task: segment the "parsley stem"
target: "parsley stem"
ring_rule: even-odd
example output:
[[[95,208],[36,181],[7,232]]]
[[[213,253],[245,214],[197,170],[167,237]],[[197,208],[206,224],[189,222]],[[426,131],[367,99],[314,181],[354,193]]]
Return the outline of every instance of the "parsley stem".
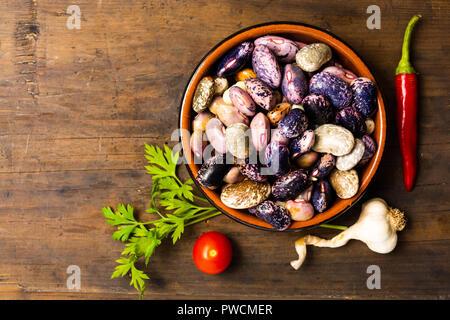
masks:
[[[162,215],[157,209],[156,212],[161,218],[160,220],[165,218],[164,215]]]
[[[181,187],[183,184],[180,180],[176,175],[177,174],[174,174],[172,175],[175,179],[180,185]]]
[[[206,199],[205,198],[194,195],[193,196],[194,198],[201,201],[208,203],[210,202]]]
[[[152,224],[157,221],[161,220],[162,219],[157,219],[159,220],[155,220],[146,222],[138,222],[139,225],[143,225]]]
[[[201,211],[197,213],[190,217],[189,219],[192,219],[197,217],[202,216],[216,210],[216,209],[211,207],[209,208],[205,208],[201,210],[198,211]]]
[[[203,214],[207,212],[210,212],[216,210],[214,207],[208,207],[192,206],[194,207],[198,210],[195,211],[203,211]]]
[[[318,226],[321,226],[319,227],[334,229],[341,230],[345,230],[349,227],[344,226],[328,224],[322,224]]]
[[[187,226],[203,221],[213,217],[221,214],[221,212],[216,212],[214,213],[200,218],[189,222],[184,225]]]

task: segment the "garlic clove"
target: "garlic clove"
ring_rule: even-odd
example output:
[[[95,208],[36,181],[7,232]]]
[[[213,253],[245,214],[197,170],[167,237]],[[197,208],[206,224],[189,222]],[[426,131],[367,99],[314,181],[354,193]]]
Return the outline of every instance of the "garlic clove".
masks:
[[[298,270],[300,268],[304,261],[306,257],[306,252],[307,252],[305,243],[304,238],[299,238],[295,243],[295,248],[298,255],[299,256],[297,260],[294,260],[290,262],[291,266],[296,270]]]
[[[378,253],[385,254],[393,251],[396,246],[398,237],[396,232],[401,230],[405,227],[406,221],[403,212],[397,209],[390,208],[384,200],[379,198],[375,198],[368,201],[363,204],[361,213],[356,223],[329,240],[307,235],[299,239],[295,243],[295,247],[296,251],[299,256],[297,260],[291,261],[291,266],[296,270],[300,268],[306,257],[306,245],[313,245],[319,247],[337,248],[343,246],[351,239],[359,240],[365,243],[370,250]]]

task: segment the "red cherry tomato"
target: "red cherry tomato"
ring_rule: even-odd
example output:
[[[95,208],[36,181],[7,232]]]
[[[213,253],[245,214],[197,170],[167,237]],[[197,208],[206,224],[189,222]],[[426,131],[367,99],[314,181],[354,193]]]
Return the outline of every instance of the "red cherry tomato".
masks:
[[[193,256],[194,262],[198,269],[208,274],[217,274],[224,271],[230,264],[232,256],[232,250],[231,243],[227,237],[221,233],[212,231],[205,233],[198,238],[193,247]]]

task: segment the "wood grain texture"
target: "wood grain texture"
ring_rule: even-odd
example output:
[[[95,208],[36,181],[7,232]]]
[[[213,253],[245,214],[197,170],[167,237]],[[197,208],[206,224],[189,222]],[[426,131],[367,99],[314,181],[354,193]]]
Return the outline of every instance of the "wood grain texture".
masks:
[[[133,204],[144,219],[151,188],[151,179],[144,171],[144,142],[161,145],[170,141],[171,132],[177,127],[181,97],[190,75],[198,62],[218,41],[244,27],[275,20],[303,22],[329,30],[343,39],[358,52],[372,69],[385,96],[387,104],[388,135],[385,153],[377,174],[363,200],[378,196],[406,211],[409,222],[394,253],[386,255],[374,254],[362,243],[353,241],[341,249],[311,248],[302,270],[294,271],[288,264],[296,256],[293,244],[300,233],[271,233],[251,229],[221,216],[189,228],[176,246],[166,243],[160,246],[146,269],[151,277],[146,299],[197,298],[238,299],[329,298],[407,298],[448,299],[450,295],[449,253],[450,248],[448,180],[450,145],[448,100],[449,96],[449,1],[381,1],[381,30],[368,30],[366,9],[373,1],[229,1],[68,1],[9,0],[0,2],[0,201],[0,299],[138,299],[135,289],[129,286],[129,279],[109,279],[123,245],[111,239],[113,229],[106,224],[100,210],[104,206],[123,202]],[[394,69],[399,59],[404,28],[412,14],[421,13],[424,17],[416,29],[412,48],[414,65],[420,72],[420,167],[416,188],[410,193],[404,191],[395,123]],[[235,255],[231,266],[225,273],[213,277],[200,273],[192,263],[191,252],[195,238],[209,230],[223,231],[232,241]],[[381,290],[370,290],[366,288],[367,266],[377,264],[382,271]],[[68,290],[66,269],[70,264],[81,267],[81,291]],[[66,9],[72,3],[81,8],[81,30],[68,30]],[[333,222],[348,225],[356,221],[361,205],[357,206]],[[334,235],[335,231],[318,229],[312,233],[326,237]],[[182,167],[179,173],[187,179],[187,171]]]

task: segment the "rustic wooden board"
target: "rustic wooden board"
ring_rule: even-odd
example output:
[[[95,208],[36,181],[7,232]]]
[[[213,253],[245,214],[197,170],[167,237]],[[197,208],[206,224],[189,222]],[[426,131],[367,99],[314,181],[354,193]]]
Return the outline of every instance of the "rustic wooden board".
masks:
[[[368,30],[366,9],[373,1],[196,1],[68,1],[9,0],[0,2],[0,238],[3,245],[0,254],[0,299],[137,299],[137,295],[126,279],[109,279],[123,245],[111,239],[113,229],[106,224],[100,210],[104,206],[123,202],[133,204],[145,219],[151,186],[150,177],[144,173],[144,142],[161,145],[170,141],[170,135],[177,126],[180,101],[191,72],[204,54],[220,40],[244,27],[275,20],[303,22],[328,29],[350,44],[372,68],[387,100],[388,134],[386,149],[379,171],[364,199],[379,196],[407,212],[409,224],[394,252],[387,255],[374,254],[360,242],[351,242],[342,249],[310,249],[304,267],[296,272],[288,264],[296,255],[292,244],[300,234],[263,232],[251,229],[221,216],[187,229],[177,246],[167,243],[158,248],[147,269],[151,277],[146,299],[195,298],[407,298],[448,299],[450,294],[449,253],[450,248],[448,180],[450,145],[448,102],[449,86],[449,1],[381,1],[381,30]],[[403,188],[394,114],[395,107],[393,73],[399,57],[404,26],[414,13],[422,13],[424,17],[414,34],[414,64],[420,72],[420,170],[415,190],[408,194]],[[208,230],[222,231],[232,239],[235,255],[231,267],[221,275],[211,276],[200,273],[192,263],[191,252],[194,240]],[[77,291],[66,289],[66,269],[70,264],[81,267],[81,289]],[[380,266],[382,274],[380,291],[366,288],[367,267],[373,264]],[[68,30],[66,9],[72,3],[81,8],[81,30]],[[356,221],[360,204],[334,222],[347,225]],[[318,229],[313,234],[332,237],[335,231]],[[187,179],[187,171],[182,167],[179,173]]]

